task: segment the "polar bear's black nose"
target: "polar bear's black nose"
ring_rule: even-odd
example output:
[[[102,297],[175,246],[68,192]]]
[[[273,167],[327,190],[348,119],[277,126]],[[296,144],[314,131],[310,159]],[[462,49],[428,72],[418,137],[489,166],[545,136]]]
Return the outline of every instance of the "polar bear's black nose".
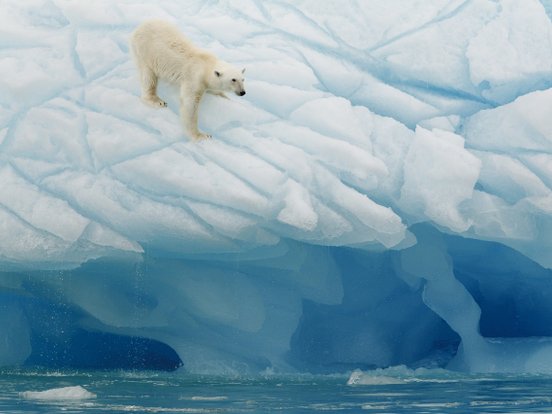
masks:
[[[241,96],[243,96],[247,93],[244,91],[240,91],[239,94]]]

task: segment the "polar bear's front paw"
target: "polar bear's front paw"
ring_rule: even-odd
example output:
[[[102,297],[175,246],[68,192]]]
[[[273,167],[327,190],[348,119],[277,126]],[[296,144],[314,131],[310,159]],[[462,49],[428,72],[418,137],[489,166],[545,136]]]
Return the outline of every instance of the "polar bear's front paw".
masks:
[[[212,136],[211,135],[200,132],[198,133],[193,135],[193,137],[194,139],[200,141],[198,140],[203,140],[212,138]]]
[[[153,107],[158,108],[162,108],[167,107],[167,103],[159,98],[160,97],[143,97],[142,100],[147,104]]]

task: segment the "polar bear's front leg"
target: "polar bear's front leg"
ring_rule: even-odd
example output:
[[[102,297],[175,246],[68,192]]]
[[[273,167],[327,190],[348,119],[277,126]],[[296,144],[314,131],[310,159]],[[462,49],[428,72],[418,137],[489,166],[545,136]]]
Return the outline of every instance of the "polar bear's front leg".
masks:
[[[142,100],[147,104],[154,107],[166,107],[167,103],[162,100],[158,97],[157,92],[158,77],[151,69],[147,68],[141,68],[140,71],[141,72]]]
[[[198,109],[203,95],[203,91],[191,91],[186,85],[181,87],[180,99],[181,103],[180,110],[181,118],[188,133],[193,139],[198,140],[209,138],[211,138],[211,136],[198,130]]]

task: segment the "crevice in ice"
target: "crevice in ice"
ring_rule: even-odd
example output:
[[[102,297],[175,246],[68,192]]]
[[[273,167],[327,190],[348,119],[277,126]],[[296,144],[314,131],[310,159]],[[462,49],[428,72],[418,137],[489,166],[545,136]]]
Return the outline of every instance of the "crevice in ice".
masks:
[[[552,1],[548,0],[540,0],[541,3],[545,9],[547,15],[551,21],[552,23]]]
[[[180,146],[175,146],[175,150],[178,152],[184,152],[193,156],[198,163],[203,164],[211,162],[218,166],[222,170],[226,172],[230,176],[239,180],[249,188],[265,198],[269,198],[273,190],[262,187],[262,183],[260,183],[256,180],[254,175],[246,172],[242,172],[238,169],[234,168],[234,170],[231,165],[226,164],[220,157],[204,152],[203,148],[186,147]],[[224,146],[224,142],[217,145]]]
[[[80,60],[79,55],[76,49],[77,45],[77,39],[78,33],[76,28],[71,30],[70,41],[70,46],[69,46],[74,67],[83,79],[86,78],[86,71],[83,65]]]
[[[404,38],[421,31],[430,26],[451,18],[455,16],[471,4],[474,0],[459,0],[463,2],[449,12],[450,4],[443,7],[443,8],[437,15],[437,16],[417,27],[404,32],[397,35],[384,41],[374,45],[370,47],[369,51],[372,52],[385,47]]]
[[[322,26],[308,16],[302,11],[294,5],[276,0],[274,0],[272,4],[278,4],[287,11],[292,11],[295,15],[299,17],[302,22],[307,23],[311,27],[318,30],[325,35],[329,34],[326,27],[322,27]],[[335,38],[332,40],[336,40]]]

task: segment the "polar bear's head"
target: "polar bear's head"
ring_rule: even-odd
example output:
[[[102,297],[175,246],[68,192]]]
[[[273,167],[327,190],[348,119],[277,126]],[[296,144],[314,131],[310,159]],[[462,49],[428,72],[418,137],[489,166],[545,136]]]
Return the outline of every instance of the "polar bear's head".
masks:
[[[228,65],[214,71],[214,73],[217,85],[217,89],[224,92],[234,92],[237,96],[242,96],[246,94],[244,86],[244,82],[245,80],[243,76],[245,69],[240,70],[232,66]]]

